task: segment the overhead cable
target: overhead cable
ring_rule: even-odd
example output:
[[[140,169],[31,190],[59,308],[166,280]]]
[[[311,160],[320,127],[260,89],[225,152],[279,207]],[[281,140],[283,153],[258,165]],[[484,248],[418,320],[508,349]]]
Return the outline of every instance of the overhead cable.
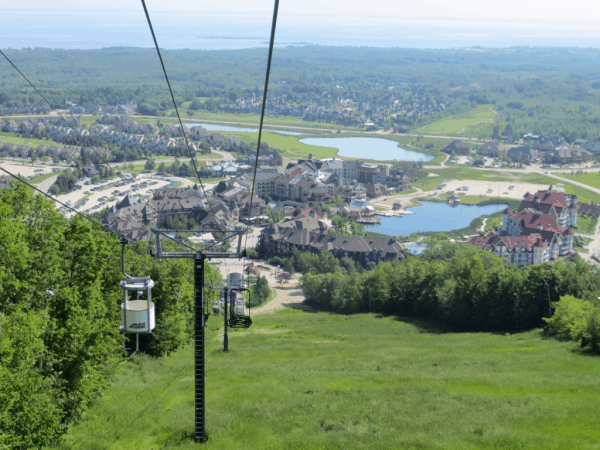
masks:
[[[13,178],[17,180],[22,182],[31,188],[42,194],[48,198],[56,202],[75,213],[79,215],[96,224],[98,224],[104,228],[103,224],[95,219],[94,219],[87,215],[76,210],[65,204],[29,183],[24,180],[20,177],[13,174],[4,168],[0,166],[0,170],[6,173]]]
[[[277,20],[278,12],[279,0],[275,0],[274,6],[270,39],[265,81],[261,114],[260,121],[256,156],[252,186],[250,201],[250,208],[248,212],[248,224],[249,226],[251,216],[253,199],[255,187],[255,181],[257,172],[260,149],[262,132],[267,98],[267,94],[272,58]],[[247,251],[248,231],[250,227],[247,227],[244,247]]]
[[[189,154],[203,193],[207,198],[211,212],[213,214],[212,205],[207,196],[201,179],[199,173],[196,162],[191,152],[188,140],[180,115],[176,101],[174,96],[163,60],[149,14],[144,0],[141,1],[147,20],[155,45],[158,55],[173,103],[178,119],[180,126],[186,145]]]
[[[55,202],[58,203],[71,211],[83,217],[94,224],[102,226],[102,231],[111,231],[99,221],[85,214],[78,211],[44,192],[33,185],[27,182],[20,177],[13,174],[4,168],[0,166],[0,169],[14,179],[21,182]],[[134,244],[136,242],[124,236],[120,236],[126,239],[130,244]]]
[[[33,84],[21,71],[8,57],[1,49],[0,54],[10,63],[29,84],[44,100],[50,107],[53,110],[61,117],[69,128],[74,129],[61,113],[55,108],[52,105],[46,98]],[[90,148],[96,155],[108,168],[112,173],[112,174],[116,176],[115,172],[107,161],[92,147]]]

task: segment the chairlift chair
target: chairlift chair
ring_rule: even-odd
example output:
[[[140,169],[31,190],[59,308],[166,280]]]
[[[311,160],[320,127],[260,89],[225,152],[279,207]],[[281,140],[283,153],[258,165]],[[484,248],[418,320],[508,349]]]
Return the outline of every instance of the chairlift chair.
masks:
[[[252,324],[252,320],[250,316],[246,315],[245,296],[245,292],[248,292],[250,297],[250,292],[248,289],[240,287],[240,288],[235,287],[230,289],[229,297],[229,314],[228,325],[234,328],[249,328]],[[238,297],[237,293],[242,293],[241,298]]]
[[[251,293],[248,289],[244,288],[243,273],[230,273],[227,277],[227,285],[229,288],[229,317],[228,322],[231,327],[241,328],[242,327],[249,328],[252,323],[250,316],[246,315],[245,300],[245,292]],[[241,299],[238,299],[238,292],[242,292]]]
[[[246,314],[245,299],[245,294],[241,294],[241,300],[236,293],[241,292],[249,292],[250,296],[250,291],[243,286],[244,282],[242,274],[236,273],[229,273],[226,280],[216,279],[211,280],[211,287],[214,289],[220,289],[223,301],[226,302],[225,311],[228,315],[227,322],[228,326],[236,328],[248,328],[253,324],[249,314]],[[227,289],[229,299],[224,297]]]

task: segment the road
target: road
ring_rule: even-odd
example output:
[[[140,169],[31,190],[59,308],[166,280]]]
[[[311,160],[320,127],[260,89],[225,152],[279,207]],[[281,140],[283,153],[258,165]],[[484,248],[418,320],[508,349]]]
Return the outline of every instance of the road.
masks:
[[[265,262],[256,263],[271,270],[267,270],[258,268],[260,276],[265,276],[271,288],[275,290],[275,294],[273,299],[267,303],[257,308],[250,310],[251,316],[274,312],[288,306],[302,303],[304,300],[303,292],[298,288],[298,281],[300,274],[296,274],[290,279],[288,284],[280,285],[277,281],[283,278],[279,275],[283,272],[275,267]],[[217,262],[222,278],[226,279],[228,273],[242,273],[245,268],[245,264],[252,262],[250,260],[242,259],[215,260],[210,262]],[[248,248],[253,247],[255,242],[257,242],[260,229],[254,229],[249,237],[248,244]]]
[[[46,193],[48,193],[49,188],[52,186],[58,177],[58,175],[55,175],[43,181],[38,185],[37,184],[37,188]]]
[[[409,194],[404,194],[400,193],[396,195],[388,196],[383,196],[376,198],[370,200],[370,203],[375,204],[379,204],[385,201],[399,201],[411,199],[415,197],[419,197],[423,195],[423,190],[419,188],[414,188],[416,192]],[[380,205],[385,207],[387,205]]]
[[[252,316],[273,312],[293,305],[297,305],[303,302],[304,298],[302,290],[297,287],[296,280],[291,280],[291,286],[289,287],[285,285],[281,287],[278,285],[275,286],[275,296],[271,301],[255,309],[251,309],[250,312]]]

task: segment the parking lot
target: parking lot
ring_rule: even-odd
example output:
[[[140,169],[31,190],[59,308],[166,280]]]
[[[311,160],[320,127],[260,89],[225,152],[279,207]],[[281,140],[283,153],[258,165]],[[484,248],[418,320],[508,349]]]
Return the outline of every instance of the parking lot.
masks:
[[[97,185],[85,184],[88,180],[79,180],[78,185],[82,187],[69,193],[58,196],[58,200],[79,211],[87,214],[95,212],[111,206],[122,200],[126,195],[130,195],[133,199],[140,199],[144,201],[150,198],[155,190],[165,187],[173,187],[179,184],[183,187],[186,186],[193,186],[193,182],[187,179],[177,177],[141,176],[134,178],[127,174],[124,174],[123,178],[107,181]],[[59,205],[58,210],[67,217],[69,217],[75,214],[66,208]]]
[[[23,177],[34,177],[39,175],[46,174],[52,172],[53,168],[48,166],[34,165],[29,164],[25,165],[14,162],[1,162],[0,165],[8,171],[15,175],[19,175]]]
[[[156,175],[144,175],[134,178],[125,172],[122,178],[103,182],[97,185],[85,184],[87,180],[83,179],[77,183],[83,187],[72,192],[58,196],[57,199],[80,212],[88,214],[110,207],[123,200],[126,195],[145,201],[151,198],[154,192],[158,189],[180,185],[180,187],[192,187],[195,183],[189,179],[171,176],[167,177],[160,177]],[[67,217],[76,214],[63,206],[57,205],[59,211]],[[218,184],[218,182],[205,184],[207,193]]]

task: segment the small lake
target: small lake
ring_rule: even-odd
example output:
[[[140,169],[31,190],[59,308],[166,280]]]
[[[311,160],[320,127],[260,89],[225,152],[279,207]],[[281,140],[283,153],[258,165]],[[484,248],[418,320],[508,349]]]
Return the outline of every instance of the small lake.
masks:
[[[391,217],[381,217],[381,224],[365,226],[365,230],[377,233],[394,236],[406,236],[416,232],[434,231],[435,232],[450,231],[467,227],[474,219],[483,215],[488,215],[502,210],[506,208],[507,204],[498,204],[481,206],[475,205],[467,205],[459,204],[452,206],[447,203],[435,202],[422,202],[422,205],[410,209],[413,214]]]
[[[258,128],[237,127],[233,126],[229,126],[211,123],[184,123],[189,128],[196,126],[201,126],[209,131],[227,131],[250,132],[254,132],[258,133]],[[263,131],[275,132],[283,134],[294,135],[302,135],[306,133],[274,129],[267,129],[263,128]]]
[[[338,138],[309,138],[301,139],[300,142],[310,145],[329,147],[340,149],[337,156],[386,161],[390,161],[395,159],[401,161],[421,161],[425,162],[434,159],[435,156],[413,151],[407,150],[397,146],[399,142],[382,138],[350,137],[344,138],[340,137]]]
[[[416,255],[420,254],[425,250],[429,247],[428,246],[423,244],[410,244],[404,246],[407,251],[412,254]]]

